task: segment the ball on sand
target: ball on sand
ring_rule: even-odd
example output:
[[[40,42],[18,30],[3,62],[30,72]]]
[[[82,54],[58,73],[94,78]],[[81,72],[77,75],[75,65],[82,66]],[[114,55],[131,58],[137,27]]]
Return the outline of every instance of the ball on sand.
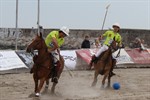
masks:
[[[114,82],[116,83],[113,83],[113,87],[115,90],[119,90],[120,88],[120,84],[118,82]]]

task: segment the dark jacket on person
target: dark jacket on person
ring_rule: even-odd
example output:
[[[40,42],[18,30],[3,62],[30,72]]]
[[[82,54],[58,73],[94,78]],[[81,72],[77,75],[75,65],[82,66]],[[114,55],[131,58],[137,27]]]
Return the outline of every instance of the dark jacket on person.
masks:
[[[82,43],[81,48],[90,48],[90,41],[88,40],[84,40]]]

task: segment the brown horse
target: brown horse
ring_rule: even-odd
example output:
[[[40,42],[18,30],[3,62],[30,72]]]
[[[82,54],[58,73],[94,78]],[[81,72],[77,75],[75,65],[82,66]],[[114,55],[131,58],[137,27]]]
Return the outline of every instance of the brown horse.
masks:
[[[35,96],[39,96],[44,83],[46,80],[46,84],[45,89],[48,89],[49,83],[49,79],[52,78],[52,74],[53,74],[52,70],[53,64],[53,59],[51,55],[50,57],[50,53],[47,51],[47,47],[41,33],[39,33],[41,34],[36,36],[36,37],[28,47],[27,46],[26,52],[30,52],[31,53],[35,51],[33,50],[38,50],[38,55],[35,55],[33,58],[34,63],[33,68],[33,77],[35,85]],[[59,78],[63,70],[64,66],[64,60],[62,56],[60,56],[60,61],[61,65],[58,71],[58,76]],[[57,83],[53,82],[52,88],[51,89],[51,93],[55,93],[55,87]],[[40,80],[40,85],[38,81]]]
[[[108,77],[108,83],[107,87],[110,87],[111,79],[111,75],[112,77],[111,73],[113,64],[112,54],[112,50],[116,50],[117,48],[116,43],[114,40],[109,47],[108,50],[107,50],[100,55],[100,57],[99,57],[97,62],[94,62],[94,69],[95,71],[94,76],[94,80],[92,84],[92,86],[95,86],[97,82],[97,78],[99,74],[104,75],[102,82],[102,84],[101,88],[104,88],[106,78]]]

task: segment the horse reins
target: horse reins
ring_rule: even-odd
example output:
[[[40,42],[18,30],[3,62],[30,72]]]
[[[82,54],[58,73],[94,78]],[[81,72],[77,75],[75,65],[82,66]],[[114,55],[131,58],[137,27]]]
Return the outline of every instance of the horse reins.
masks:
[[[120,48],[118,53],[117,54],[115,58],[118,58],[120,55],[121,48]]]

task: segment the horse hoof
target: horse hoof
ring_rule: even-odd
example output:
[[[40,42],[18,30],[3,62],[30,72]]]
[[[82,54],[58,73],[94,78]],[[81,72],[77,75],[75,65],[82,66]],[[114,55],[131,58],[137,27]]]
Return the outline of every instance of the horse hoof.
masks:
[[[44,94],[48,93],[48,89],[46,88],[45,88],[42,93],[43,94]]]
[[[49,93],[53,96],[56,96],[55,92],[51,91],[51,93]]]
[[[49,85],[45,85],[45,89],[48,89]]]
[[[32,93],[27,97],[31,98],[35,96],[35,95],[36,94]]]
[[[90,86],[93,87],[97,86],[96,85],[96,83],[94,83]]]
[[[106,89],[110,89],[110,86],[107,86]]]
[[[104,85],[103,84],[100,88],[100,89],[104,89]]]
[[[36,93],[35,96],[38,97],[40,96],[40,93]]]

